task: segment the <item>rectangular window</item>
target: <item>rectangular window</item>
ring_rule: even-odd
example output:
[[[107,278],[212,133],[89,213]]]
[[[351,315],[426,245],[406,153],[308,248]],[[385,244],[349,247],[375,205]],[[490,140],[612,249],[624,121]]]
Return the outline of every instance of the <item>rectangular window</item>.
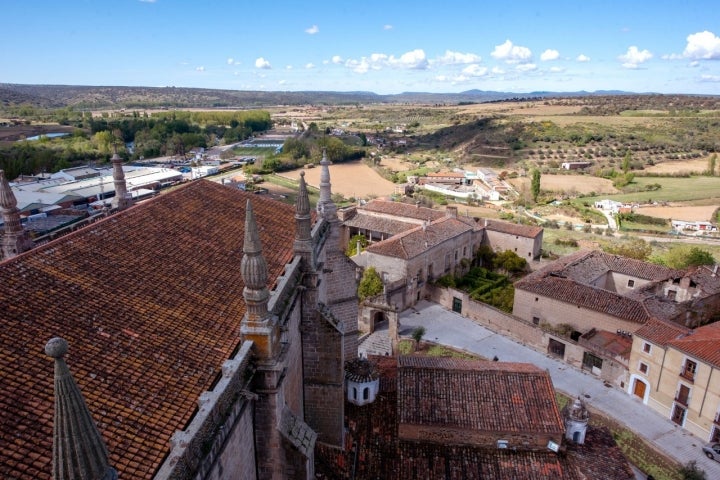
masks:
[[[644,343],[643,346],[643,352],[649,354],[651,351],[651,345],[648,343]]]
[[[603,360],[599,357],[589,352],[584,352],[583,357],[583,366],[585,369],[593,371],[594,369],[598,369],[598,370],[602,369]]]
[[[681,374],[682,377],[687,379],[693,381],[696,373],[697,367],[697,363],[688,359],[687,359],[683,367]]]
[[[533,324],[535,325],[539,325],[540,321],[540,318],[534,316],[532,319]]]
[[[643,362],[640,362],[638,368],[639,372],[647,376],[649,368],[647,364]]]
[[[633,288],[635,283],[634,280],[630,279],[629,281],[628,279],[627,285],[629,288]]]
[[[453,297],[452,310],[457,313],[461,313],[462,311],[462,299],[455,297]]]
[[[667,295],[668,299],[673,300],[677,297],[676,296],[677,292],[674,290],[668,290]]]

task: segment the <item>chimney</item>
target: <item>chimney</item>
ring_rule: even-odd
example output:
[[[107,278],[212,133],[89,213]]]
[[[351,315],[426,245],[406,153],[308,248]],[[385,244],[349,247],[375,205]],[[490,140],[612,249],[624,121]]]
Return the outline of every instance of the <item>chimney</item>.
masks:
[[[446,217],[451,218],[457,218],[458,214],[458,210],[456,206],[447,206],[446,209]]]

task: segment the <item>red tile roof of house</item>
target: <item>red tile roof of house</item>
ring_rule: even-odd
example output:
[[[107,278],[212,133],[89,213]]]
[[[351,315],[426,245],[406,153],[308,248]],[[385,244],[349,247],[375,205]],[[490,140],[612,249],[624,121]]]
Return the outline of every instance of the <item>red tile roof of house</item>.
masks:
[[[375,254],[405,259],[411,259],[444,242],[456,237],[462,233],[474,230],[473,226],[457,218],[449,217],[444,217],[425,226],[419,226],[380,242],[368,246],[367,251]]]
[[[691,330],[680,325],[662,321],[657,319],[651,319],[636,331],[634,333],[635,336],[642,338],[660,346],[665,346],[672,340],[684,335],[688,334]]]
[[[358,208],[359,213],[365,210],[369,212],[374,212],[399,217],[404,217],[419,220],[432,221],[444,217],[445,213],[441,211],[430,208],[408,204],[401,202],[379,200],[375,199]]]
[[[42,351],[50,337],[62,336],[71,344],[66,360],[107,443],[111,463],[123,478],[151,479],[168,452],[172,433],[184,428],[195,412],[200,394],[211,387],[221,373],[221,366],[239,344],[239,327],[245,311],[240,270],[246,201],[251,198],[272,283],[292,257],[294,210],[291,206],[201,180],[136,206],[0,264],[0,310],[4,327],[0,331],[0,376],[3,385],[0,400],[0,478],[23,480],[50,478],[53,428],[53,363]]]
[[[398,436],[398,386],[401,374],[397,357],[370,357],[379,365],[381,389],[374,403],[360,407],[346,403],[346,417],[348,421],[347,449],[343,452],[319,444],[316,451],[316,474],[323,479],[347,478],[352,470],[357,480],[381,479],[386,480],[403,480],[408,478],[474,480],[486,479],[505,480],[604,480],[608,478],[627,480],[634,478],[626,460],[608,432],[602,430],[595,433],[591,425],[586,436],[588,440],[584,446],[568,446],[566,455],[559,455],[551,452],[515,451],[481,448],[471,445],[449,445],[437,443],[402,441]],[[461,374],[473,372],[473,362],[463,365],[463,361],[428,358],[414,361],[400,360],[405,363],[414,363],[432,366],[428,373],[435,373],[444,366]],[[519,374],[535,375],[539,368],[522,364],[505,364],[501,362],[491,362],[498,373],[519,370]],[[485,415],[502,415],[512,411],[492,408],[484,412]],[[460,390],[472,396],[469,388],[464,384]],[[483,386],[489,396],[493,393],[491,386]],[[472,407],[471,402],[462,403],[462,408]],[[551,388],[549,393],[554,402],[554,393]],[[432,381],[435,377],[430,375],[427,380]]]
[[[547,372],[530,364],[466,360],[449,358],[407,356],[398,358],[398,422],[422,426],[440,425],[446,428],[460,428],[468,430],[502,432],[539,432],[553,434],[563,434],[564,428],[555,400],[552,382]],[[498,414],[498,410],[512,413],[511,415]]]
[[[487,225],[484,227],[488,230],[519,236],[530,238],[535,238],[543,232],[543,228],[538,226],[521,225],[508,222],[493,220],[487,220]]]
[[[712,365],[716,367],[720,367],[720,322],[716,322],[695,329],[688,334],[671,340],[667,343],[671,346],[705,363]]]

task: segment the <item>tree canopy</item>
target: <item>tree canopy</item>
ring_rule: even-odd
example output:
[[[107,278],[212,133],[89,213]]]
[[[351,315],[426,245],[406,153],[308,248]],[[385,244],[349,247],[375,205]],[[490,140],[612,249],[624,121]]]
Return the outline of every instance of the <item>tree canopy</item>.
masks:
[[[364,272],[358,287],[358,296],[361,301],[365,300],[367,298],[377,295],[383,291],[383,283],[381,278],[374,267],[369,267],[364,270]]]

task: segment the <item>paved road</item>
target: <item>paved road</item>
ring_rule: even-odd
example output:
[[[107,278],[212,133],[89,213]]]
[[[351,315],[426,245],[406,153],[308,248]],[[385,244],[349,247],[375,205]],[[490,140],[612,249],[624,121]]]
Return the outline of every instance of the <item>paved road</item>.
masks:
[[[433,303],[422,301],[413,308],[402,313],[400,317],[400,335],[409,336],[414,328],[421,325],[426,328],[425,339],[480,355],[491,360],[496,355],[500,361],[527,362],[548,370],[557,389],[571,396],[582,396],[591,409],[596,409],[619,421],[649,441],[672,458],[683,464],[695,459],[699,467],[705,470],[708,479],[720,479],[720,463],[707,459],[700,449],[705,442],[689,433],[643,404],[637,399],[614,387],[608,387],[598,378],[489,330],[460,315]]]

